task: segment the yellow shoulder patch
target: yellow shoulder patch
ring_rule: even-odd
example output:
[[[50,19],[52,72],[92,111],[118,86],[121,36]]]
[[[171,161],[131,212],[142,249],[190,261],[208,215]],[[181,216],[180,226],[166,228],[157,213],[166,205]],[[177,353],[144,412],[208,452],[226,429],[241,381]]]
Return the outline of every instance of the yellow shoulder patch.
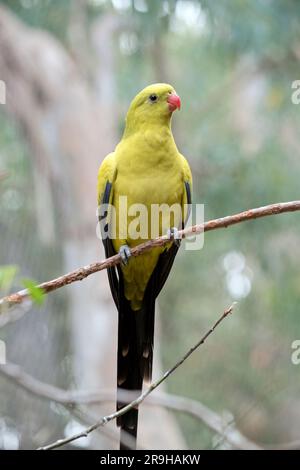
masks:
[[[98,172],[97,187],[97,197],[98,205],[100,205],[107,182],[113,183],[114,177],[115,177],[116,165],[115,153],[113,152],[105,157],[100,167]]]

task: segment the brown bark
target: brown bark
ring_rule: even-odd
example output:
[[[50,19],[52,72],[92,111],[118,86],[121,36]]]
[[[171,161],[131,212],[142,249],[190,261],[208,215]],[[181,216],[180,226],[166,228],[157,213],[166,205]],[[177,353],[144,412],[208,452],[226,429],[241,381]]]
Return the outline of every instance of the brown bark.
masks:
[[[236,214],[216,219],[210,220],[202,224],[188,227],[178,232],[178,235],[183,238],[218,229],[225,228],[247,221],[269,216],[291,212],[300,211],[300,201],[289,201],[291,202],[278,203],[252,209]],[[67,285],[75,282],[80,281],[94,273],[107,269],[108,267],[115,266],[121,262],[121,256],[117,254],[100,262],[92,263],[86,266],[47,282],[38,285],[46,294]],[[152,240],[148,241],[135,247],[131,251],[131,255],[135,257],[155,247],[167,245],[170,241],[166,236],[162,236]],[[21,291],[0,299],[0,306],[6,304],[9,306],[20,303],[28,297],[25,291]]]

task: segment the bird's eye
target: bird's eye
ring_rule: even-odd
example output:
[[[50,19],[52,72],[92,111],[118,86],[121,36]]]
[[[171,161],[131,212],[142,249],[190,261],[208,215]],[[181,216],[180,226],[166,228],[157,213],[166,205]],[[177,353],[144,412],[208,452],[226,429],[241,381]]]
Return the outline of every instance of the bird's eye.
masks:
[[[153,102],[157,101],[157,97],[158,98],[156,94],[152,94],[149,96],[149,100],[152,102]]]

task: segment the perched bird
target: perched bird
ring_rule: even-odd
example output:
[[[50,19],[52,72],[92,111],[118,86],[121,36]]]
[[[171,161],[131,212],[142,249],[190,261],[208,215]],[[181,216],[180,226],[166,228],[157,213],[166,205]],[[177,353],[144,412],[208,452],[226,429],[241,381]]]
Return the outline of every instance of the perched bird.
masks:
[[[155,301],[168,276],[180,244],[176,237],[177,231],[182,228],[187,217],[187,205],[191,203],[191,190],[192,178],[190,168],[186,160],[178,151],[171,130],[171,118],[174,111],[180,108],[180,99],[171,85],[160,83],[151,85],[142,90],[133,100],[128,110],[123,137],[113,153],[106,156],[100,167],[98,175],[98,193],[99,219],[102,227],[104,248],[107,258],[119,252],[122,259],[122,264],[108,269],[109,282],[113,298],[118,310],[119,320],[118,330],[117,379],[118,390],[134,390],[138,394],[142,389],[144,380],[151,380],[152,371]],[[132,436],[136,441],[138,416],[138,409],[133,409],[117,419],[117,423],[121,428],[121,440],[120,449],[127,449],[126,445],[122,444],[122,430]],[[147,240],[167,233],[170,237],[170,243],[163,247],[157,247],[130,259],[130,249]],[[136,210],[137,206],[144,215],[143,208],[146,212],[146,216],[136,221]],[[127,403],[119,394],[117,400],[117,410]],[[162,207],[158,218],[154,220],[152,208]],[[180,210],[167,211],[174,206]],[[122,203],[126,196],[127,207]]]

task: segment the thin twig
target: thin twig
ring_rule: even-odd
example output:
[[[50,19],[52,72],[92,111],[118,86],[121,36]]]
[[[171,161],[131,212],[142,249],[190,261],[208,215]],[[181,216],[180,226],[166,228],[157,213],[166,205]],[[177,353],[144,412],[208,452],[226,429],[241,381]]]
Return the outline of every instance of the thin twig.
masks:
[[[241,450],[261,450],[260,445],[252,441],[242,434],[240,430],[236,426],[235,422],[225,427],[224,418],[197,400],[170,394],[159,394],[158,396],[154,395],[149,404],[158,404],[172,410],[182,412],[191,416],[199,420],[203,423],[210,429],[219,435],[233,447],[233,448]]]
[[[226,228],[233,225],[250,220],[288,212],[300,211],[300,200],[283,203],[279,203],[248,210],[240,213],[216,219],[211,220],[202,224],[191,226],[179,231],[179,236],[185,238],[206,232],[222,228]],[[120,254],[115,255],[100,262],[92,263],[84,267],[75,270],[69,273],[52,280],[42,283],[38,286],[46,293],[51,292],[65,286],[81,280],[95,273],[116,265],[121,262]],[[6,312],[8,307],[22,303],[29,295],[27,288],[0,299],[0,314]],[[155,247],[163,246],[170,242],[166,235],[148,241],[131,249],[131,255],[135,257]]]
[[[23,371],[20,367],[13,364],[6,364],[0,367],[0,374],[33,395],[41,399],[53,401],[63,406],[71,413],[90,424],[92,417],[87,416],[86,412],[80,411],[83,416],[77,415],[76,406],[81,405],[95,405],[115,401],[115,392],[111,390],[80,391],[76,390],[64,390],[42,382]],[[260,449],[259,445],[251,441],[246,437],[236,428],[235,423],[225,428],[222,417],[212,410],[197,400],[172,394],[162,392],[153,394],[145,401],[145,405],[149,406],[160,406],[175,411],[185,413],[199,420],[203,423],[210,429],[220,435],[230,444],[237,449]],[[120,390],[120,398],[125,401],[132,401],[133,397],[136,396],[135,392]],[[128,437],[128,446],[134,448],[133,444]],[[116,438],[115,434],[108,437]]]
[[[222,417],[202,403],[198,400],[163,392],[151,394],[145,402],[146,406],[160,406],[175,411],[185,413],[199,420],[212,430],[218,434],[236,449],[287,449],[300,448],[300,440],[276,444],[271,444],[257,443],[250,440],[238,430],[236,421],[233,420],[229,423],[224,423]],[[93,390],[89,391],[71,390],[65,390],[40,381],[24,371],[19,365],[8,363],[0,367],[0,374],[22,388],[29,393],[41,399],[55,402],[63,406],[72,414],[76,417],[88,423],[92,421],[92,416],[88,416],[87,413],[80,410],[80,414],[77,414],[76,406],[83,405],[95,405],[115,401],[115,391],[107,389]],[[119,390],[120,398],[125,401],[132,400],[136,393],[131,391],[123,390]],[[116,433],[109,432],[108,437],[115,440],[119,440],[119,435]],[[133,438],[132,440],[129,435],[126,446],[134,448]]]
[[[77,405],[93,405],[115,401],[115,392],[111,390],[79,391],[77,390],[64,390],[38,380],[25,372],[19,366],[10,363],[0,366],[0,374],[33,395],[39,398],[53,401],[64,406],[73,414]],[[188,398],[166,393],[151,394],[150,400],[147,400],[145,404],[152,406],[161,406],[176,411],[183,412],[190,415],[195,418],[200,420],[213,431],[223,436],[234,448],[243,449],[256,449],[260,447],[241,434],[235,427],[225,431],[222,417],[198,401]],[[125,401],[132,401],[136,393],[125,390],[119,390],[120,398]],[[83,418],[86,420],[86,413]],[[89,423],[92,418],[89,417]]]
[[[204,343],[207,338],[211,335],[218,326],[233,310],[235,304],[232,304],[229,308],[225,310],[221,316],[201,339],[173,366],[169,370],[164,373],[162,377],[152,383],[145,391],[141,393],[139,397],[119,410],[109,415],[103,417],[95,423],[87,428],[83,431],[66,438],[58,440],[46,446],[41,447],[37,450],[51,450],[63,446],[80,438],[88,436],[93,431],[124,414],[130,410],[139,406],[145,399],[151,393],[173,373],[174,373],[179,366],[200,346]]]
[[[64,390],[43,382],[29,375],[18,366],[14,364],[8,363],[0,367],[0,374],[33,395],[39,398],[53,401],[64,406],[73,414],[77,405],[93,405],[115,401],[115,392],[111,390],[79,391],[77,390]],[[188,398],[166,393],[160,393],[151,395],[145,404],[152,406],[162,406],[172,410],[186,413],[199,420],[209,427],[213,431],[223,436],[234,448],[243,449],[251,449],[260,447],[241,434],[236,428],[232,429],[232,427],[225,432],[222,417],[198,401]],[[125,390],[119,390],[120,398],[125,401],[132,401],[136,393]]]
[[[255,443],[242,434],[236,426],[236,420],[224,424],[222,416],[221,416],[197,400],[164,392],[151,394],[144,404],[148,406],[161,406],[171,410],[188,414],[204,423],[210,429],[218,434],[236,449],[268,449],[272,450],[281,449],[300,449],[300,440],[276,444],[271,444]],[[63,406],[78,419],[87,423],[91,423],[93,418],[84,411],[77,412],[76,406],[81,405],[92,405],[115,401],[115,391],[102,389],[93,391],[65,390],[40,381],[24,371],[20,366],[10,363],[0,366],[0,374],[22,388],[27,392],[41,399],[55,402]],[[120,390],[120,398],[125,401],[131,400],[135,393],[130,391]],[[109,431],[107,437],[119,441],[119,434]],[[134,448],[135,444],[129,435],[126,446]]]
[[[80,405],[92,405],[101,404],[115,401],[115,391],[111,390],[80,391],[76,390],[64,390],[38,380],[25,372],[19,366],[10,363],[0,366],[0,374],[22,388],[27,392],[41,399],[55,402],[63,406],[73,415],[89,424],[96,420],[80,409],[79,415],[76,407]],[[222,417],[218,414],[197,400],[163,392],[151,394],[145,402],[146,406],[160,406],[175,411],[185,413],[202,422],[210,429],[221,436],[236,449],[260,449],[259,445],[251,441],[238,430],[233,422],[228,429],[224,425]],[[120,398],[125,401],[131,401],[136,394],[135,392],[124,390],[119,390]],[[126,444],[129,448],[136,446],[129,435]],[[119,440],[119,435],[116,433],[110,433],[108,437]]]
[[[95,416],[85,410],[72,406],[70,407],[66,404],[61,404],[64,408],[70,412],[74,417],[80,421],[85,423],[85,425],[90,425],[95,422],[96,418]],[[119,432],[115,429],[104,426],[101,426],[96,430],[100,433],[111,440],[119,444],[120,440]],[[126,446],[130,450],[135,450],[137,446],[136,440],[128,433],[124,432],[122,435],[122,441]],[[143,447],[139,446],[138,445],[138,449],[143,450]]]

